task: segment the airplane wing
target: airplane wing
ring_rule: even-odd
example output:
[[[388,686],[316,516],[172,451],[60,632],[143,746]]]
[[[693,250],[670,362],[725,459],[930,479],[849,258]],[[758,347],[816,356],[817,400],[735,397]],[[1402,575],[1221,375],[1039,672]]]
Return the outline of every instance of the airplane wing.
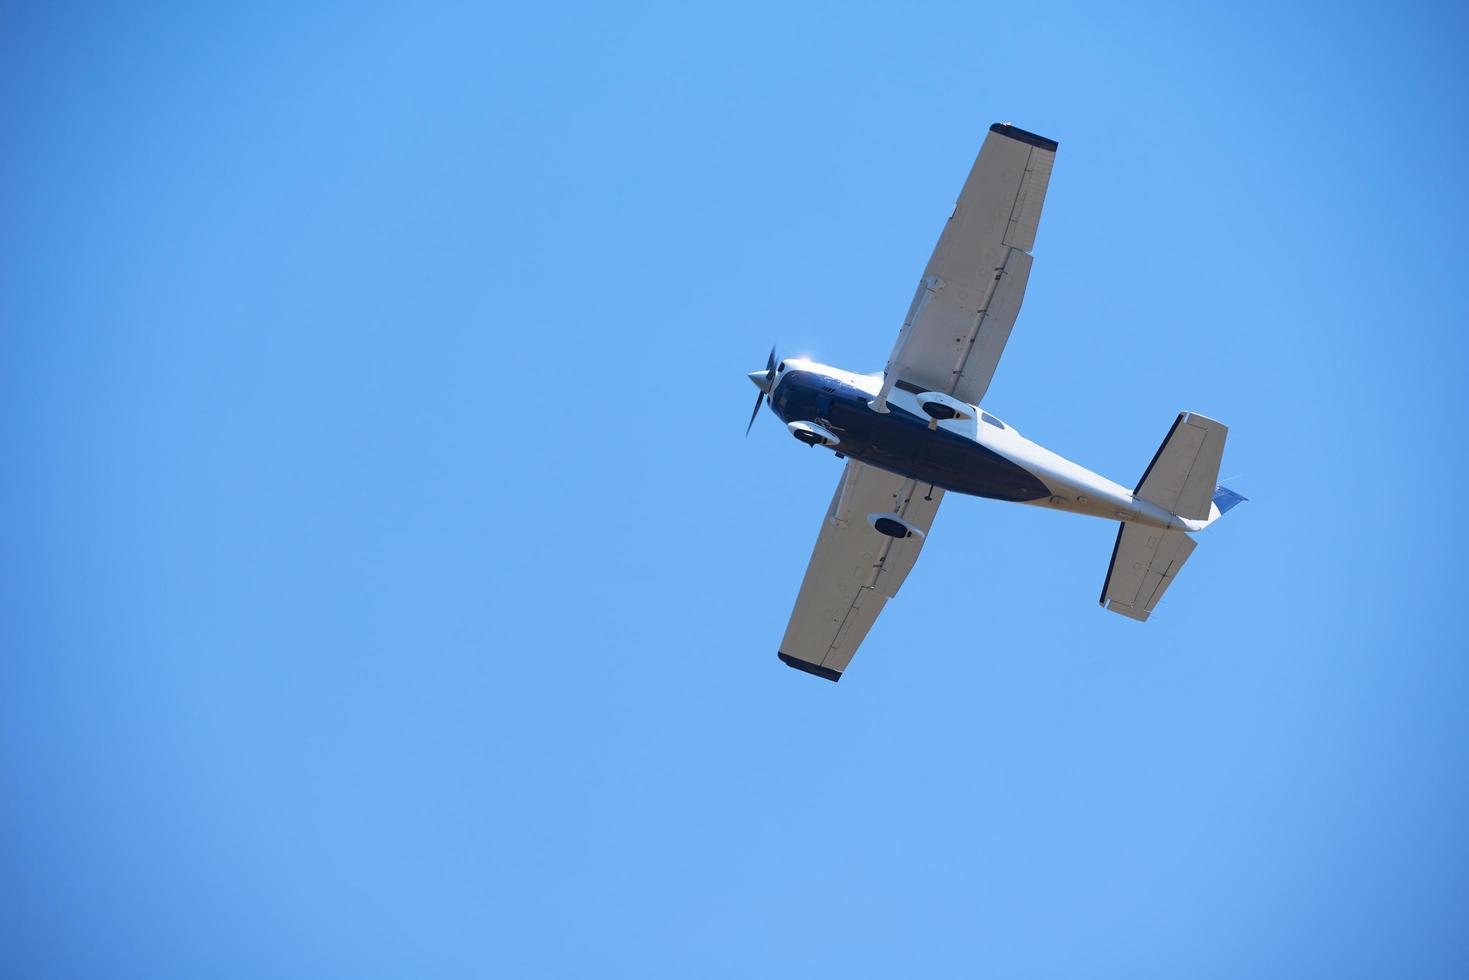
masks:
[[[990,130],[930,260],[886,368],[881,400],[899,379],[976,404],[984,396],[1019,312],[1031,266],[1033,245],[1058,143],[1005,124],[995,123]]]
[[[926,535],[944,493],[938,488],[929,493],[926,485],[850,459],[828,510],[780,648],[780,659],[790,666],[837,682],[889,597],[894,597],[916,560],[924,539],[918,534],[898,540],[877,532],[867,518],[871,514],[896,513]]]

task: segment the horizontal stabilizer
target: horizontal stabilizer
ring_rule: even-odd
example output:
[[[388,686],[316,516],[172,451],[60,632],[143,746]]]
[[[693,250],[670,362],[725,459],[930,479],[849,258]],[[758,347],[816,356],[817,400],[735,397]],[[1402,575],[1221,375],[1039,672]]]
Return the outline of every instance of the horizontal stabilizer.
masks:
[[[1143,524],[1122,522],[1100,600],[1105,609],[1141,621],[1146,620],[1195,547],[1195,541],[1181,530],[1167,530]]]
[[[1210,516],[1210,507],[1216,487],[1221,459],[1228,430],[1223,424],[1200,415],[1184,412],[1179,415],[1136,488],[1135,495],[1178,516],[1195,520],[1207,520]]]

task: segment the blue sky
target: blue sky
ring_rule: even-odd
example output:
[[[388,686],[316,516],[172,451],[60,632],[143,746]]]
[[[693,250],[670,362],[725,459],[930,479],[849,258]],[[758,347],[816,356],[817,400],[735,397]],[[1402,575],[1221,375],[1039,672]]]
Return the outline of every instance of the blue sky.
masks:
[[[0,473],[0,973],[31,977],[727,976],[1294,977],[1462,976],[1469,967],[1469,726],[1462,600],[1466,250],[1464,14],[1446,5],[804,5],[105,7],[10,9],[0,34],[1,160]],[[1061,141],[1024,309],[985,406],[1043,444],[1130,485],[1182,408],[1231,425],[1223,474],[1252,500],[1208,533],[1153,620],[1144,626],[1097,610],[1114,526],[982,500],[949,498],[919,565],[838,686],[783,668],[774,653],[840,464],[789,439],[767,412],[744,440],[752,371],[772,344],[858,370],[879,370],[985,127],[999,119]]]

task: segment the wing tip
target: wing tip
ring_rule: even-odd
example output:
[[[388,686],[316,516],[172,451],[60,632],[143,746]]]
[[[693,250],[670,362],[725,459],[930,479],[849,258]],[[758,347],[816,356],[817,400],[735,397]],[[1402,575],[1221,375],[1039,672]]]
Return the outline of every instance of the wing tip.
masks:
[[[998,134],[1041,149],[1056,152],[1059,145],[1056,141],[1002,122],[996,122],[990,126],[990,132]]]
[[[780,652],[777,657],[788,666],[793,668],[833,682],[838,682],[842,676],[842,672],[803,660]]]
[[[1105,610],[1117,613],[1127,618],[1144,623],[1150,618],[1151,612],[1147,610],[1139,610],[1134,606],[1122,604],[1114,600],[1109,604],[1104,604]]]

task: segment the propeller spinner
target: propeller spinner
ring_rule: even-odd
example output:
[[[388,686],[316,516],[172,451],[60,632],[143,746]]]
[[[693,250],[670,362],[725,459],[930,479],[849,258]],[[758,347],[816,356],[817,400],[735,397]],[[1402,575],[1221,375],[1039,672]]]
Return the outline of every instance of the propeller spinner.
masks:
[[[758,415],[762,400],[768,397],[774,386],[774,382],[777,371],[776,350],[773,345],[768,357],[766,371],[751,372],[747,375],[759,390],[750,421],[747,427],[747,437],[753,426],[753,422]]]

